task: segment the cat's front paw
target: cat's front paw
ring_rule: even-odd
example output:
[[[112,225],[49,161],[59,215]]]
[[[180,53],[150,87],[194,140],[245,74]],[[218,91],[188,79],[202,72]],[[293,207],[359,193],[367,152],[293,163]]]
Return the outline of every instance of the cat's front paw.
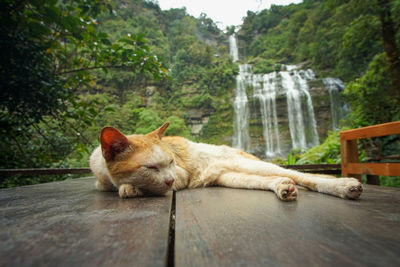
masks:
[[[358,199],[361,195],[363,191],[363,189],[362,185],[357,179],[351,178],[339,178],[338,181],[338,186],[339,196],[343,198],[352,199]]]
[[[125,198],[138,197],[143,195],[142,191],[139,191],[141,190],[129,184],[122,184],[119,188],[119,195],[121,198]]]
[[[111,184],[110,182],[100,181],[96,181],[95,186],[98,189],[96,190],[103,191],[116,191],[116,187]]]
[[[276,188],[276,190],[275,191],[279,199],[285,201],[292,201],[296,200],[298,192],[297,187],[296,189],[295,182],[291,179],[287,178],[283,179],[283,178],[277,183]]]

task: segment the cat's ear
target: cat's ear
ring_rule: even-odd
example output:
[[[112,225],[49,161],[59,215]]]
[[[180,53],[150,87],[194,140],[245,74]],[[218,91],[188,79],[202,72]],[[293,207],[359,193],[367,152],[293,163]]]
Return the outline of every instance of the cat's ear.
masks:
[[[101,144],[102,152],[104,158],[108,161],[114,160],[117,155],[123,152],[130,146],[130,142],[129,141],[120,131],[113,127],[104,127],[101,132],[100,140]]]
[[[154,138],[161,139],[164,135],[165,130],[167,129],[170,124],[168,121],[167,123],[166,123],[159,128],[155,130],[154,131],[147,134],[149,136]]]

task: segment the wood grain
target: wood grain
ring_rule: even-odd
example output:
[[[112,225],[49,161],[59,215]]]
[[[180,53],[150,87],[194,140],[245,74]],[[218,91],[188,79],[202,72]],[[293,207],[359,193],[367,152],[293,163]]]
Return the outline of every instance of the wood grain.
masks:
[[[396,121],[394,122],[386,123],[355,129],[340,132],[341,139],[342,137],[346,140],[353,140],[363,138],[376,137],[396,134],[400,134],[400,121]]]
[[[303,164],[301,165],[279,165],[282,167],[290,169],[298,170],[302,172],[312,173],[329,174],[341,174],[341,165],[339,164]]]
[[[169,216],[172,198],[172,191],[165,197],[158,197],[131,199],[120,199],[116,192],[97,192],[94,187],[94,178],[83,178],[66,181],[0,190],[0,266],[162,266],[166,265],[169,222]]]
[[[348,176],[356,178],[361,181],[361,174],[379,175],[396,176],[400,176],[400,163],[359,163],[357,143],[357,139],[384,136],[396,134],[400,134],[400,121],[387,123],[340,132],[341,150],[341,158],[342,176],[346,177]]]
[[[346,169],[348,173],[355,174],[377,174],[391,176],[400,176],[400,163],[348,163]]]
[[[176,193],[175,266],[323,266],[400,266],[400,234],[400,190],[374,186],[367,186],[360,200],[352,201],[300,189],[298,201],[292,202],[281,202],[272,192],[221,188],[196,189],[180,191]]]
[[[341,143],[341,166],[342,176],[345,177],[352,177],[357,178],[360,182],[361,180],[361,175],[357,173],[352,173],[348,171],[348,164],[351,163],[358,163],[359,161],[358,151],[357,140],[345,140],[341,135],[340,139]]]

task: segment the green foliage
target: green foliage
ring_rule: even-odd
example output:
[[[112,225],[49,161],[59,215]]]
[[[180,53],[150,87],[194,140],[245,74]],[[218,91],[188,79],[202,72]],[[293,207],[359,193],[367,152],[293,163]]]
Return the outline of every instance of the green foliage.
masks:
[[[262,58],[255,58],[250,61],[249,60],[249,64],[252,64],[253,70],[254,73],[259,74],[263,74],[272,72],[276,70],[276,65],[277,65],[274,60],[270,60]]]
[[[139,119],[136,125],[135,133],[140,134],[145,134],[150,132],[156,129],[161,126],[163,122],[159,117],[155,111],[147,109],[143,109],[138,113]]]
[[[369,62],[376,54],[382,50],[382,41],[380,35],[381,31],[379,18],[376,16],[368,14],[369,15],[362,15],[353,21],[351,23],[346,29],[346,31],[343,37],[342,47],[339,56],[340,58],[338,62],[337,69],[346,69],[348,73],[344,78],[353,77],[364,71]]]
[[[96,86],[96,70],[119,69],[154,79],[164,78],[167,72],[161,61],[150,51],[143,34],[139,33],[128,34],[111,43],[106,33],[98,31],[98,22],[95,18],[102,12],[112,8],[107,1],[100,0],[88,1],[84,0],[59,2],[49,0],[47,1],[5,1],[1,2],[0,25],[2,35],[0,46],[3,55],[0,73],[0,80],[2,89],[0,107],[0,136],[3,141],[1,145],[1,167],[45,167],[63,164],[58,162],[71,153],[81,154],[88,152],[87,147],[91,142],[82,133],[83,129],[92,127],[99,113],[95,106],[96,102],[88,102],[77,96],[77,92],[89,91]]]
[[[323,143],[308,150],[304,154],[300,155],[300,159],[297,162],[297,164],[317,164],[322,163],[335,164],[341,162],[340,145],[340,131],[336,131],[334,132],[330,132],[327,137]]]
[[[166,135],[171,136],[180,136],[188,138],[191,138],[191,135],[189,130],[185,124],[185,122],[183,119],[176,116],[171,116],[166,119],[170,124],[165,133]]]
[[[255,61],[255,70],[269,72],[274,62],[289,63],[297,63],[303,61],[310,61],[314,70],[326,72],[333,76],[339,77],[347,81],[352,80],[365,70],[369,62],[375,55],[383,50],[379,17],[376,1],[372,0],[365,1],[355,0],[348,1],[305,1],[301,4],[284,6],[275,6],[257,13],[249,12],[238,34],[243,43],[249,62]]]
[[[297,159],[296,158],[293,154],[292,151],[288,154],[287,160],[287,164],[289,165],[293,165],[296,164]]]
[[[212,106],[213,100],[212,96],[208,93],[203,92],[203,94],[192,97],[187,98],[185,102],[185,98],[184,100],[184,105],[190,108],[199,108],[210,109]]]
[[[350,119],[353,127],[365,126],[382,123],[390,121],[400,120],[400,108],[396,98],[392,96],[390,92],[391,82],[388,78],[389,66],[385,53],[377,54],[369,65],[365,74],[360,78],[348,84],[344,93],[347,101],[350,105],[352,111],[350,115]]]
[[[400,187],[400,177],[386,176],[380,176],[380,184],[381,186],[396,187]]]

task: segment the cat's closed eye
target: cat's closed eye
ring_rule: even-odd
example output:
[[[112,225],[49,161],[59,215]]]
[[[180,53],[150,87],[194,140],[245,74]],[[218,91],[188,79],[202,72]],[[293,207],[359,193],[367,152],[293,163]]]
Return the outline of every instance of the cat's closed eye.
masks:
[[[156,171],[157,171],[158,173],[159,169],[157,166],[151,165],[149,166],[145,166],[146,168],[151,170]]]

